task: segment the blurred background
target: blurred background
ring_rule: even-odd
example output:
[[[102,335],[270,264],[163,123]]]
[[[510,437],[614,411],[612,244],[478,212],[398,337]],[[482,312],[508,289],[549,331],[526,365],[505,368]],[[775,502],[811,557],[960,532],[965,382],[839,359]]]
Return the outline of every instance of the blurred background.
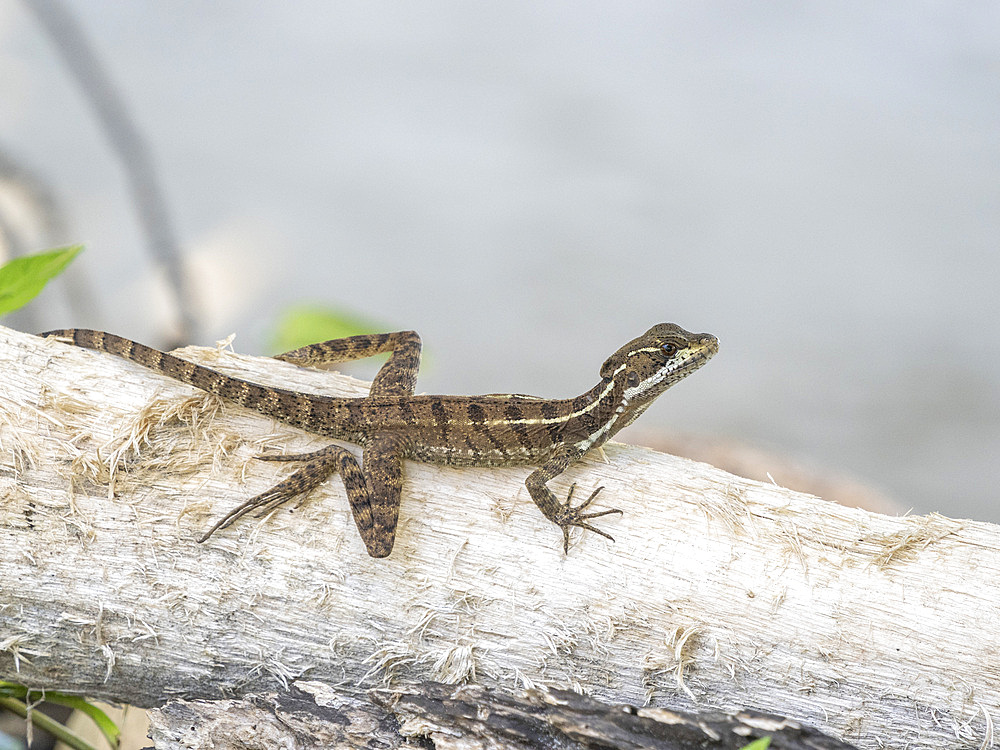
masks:
[[[993,3],[770,4],[642,2],[304,2],[122,3],[105,0],[0,1],[0,231],[8,254],[85,241],[88,250],[24,312],[3,322],[29,331],[71,326],[103,328],[156,345],[208,344],[234,331],[239,352],[274,354],[281,317],[298,304],[334,309],[380,330],[416,328],[428,354],[418,387],[421,392],[578,394],[594,384],[603,358],[654,323],[666,321],[720,336],[722,352],[704,369],[663,397],[637,424],[635,440],[736,445],[862,481],[915,511],[1000,521],[1000,301],[1000,5]],[[783,485],[782,462],[761,464]]]

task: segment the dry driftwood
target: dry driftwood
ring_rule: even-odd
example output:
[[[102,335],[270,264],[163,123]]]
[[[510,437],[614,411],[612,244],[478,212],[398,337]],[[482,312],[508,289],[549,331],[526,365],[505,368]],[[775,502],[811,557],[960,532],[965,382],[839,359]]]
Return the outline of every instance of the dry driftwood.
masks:
[[[788,716],[863,748],[989,747],[1000,700],[1000,527],[938,516],[894,518],[839,506],[653,451],[614,444],[568,473],[563,484],[605,485],[604,499],[625,511],[603,524],[617,544],[587,534],[563,556],[557,531],[534,508],[522,483],[528,469],[453,469],[408,463],[397,546],[387,561],[368,558],[354,528],[340,484],[331,480],[299,508],[243,521],[199,546],[194,540],[222,513],[286,475],[289,467],[252,459],[259,452],[306,449],[322,441],[112,357],[0,328],[0,678],[150,707],[174,698],[215,699],[324,683],[345,696],[431,680],[516,690],[545,686],[580,689],[597,700],[700,711],[753,709]],[[324,393],[363,394],[364,385],[344,377],[214,349],[190,349],[183,355],[249,379]]]

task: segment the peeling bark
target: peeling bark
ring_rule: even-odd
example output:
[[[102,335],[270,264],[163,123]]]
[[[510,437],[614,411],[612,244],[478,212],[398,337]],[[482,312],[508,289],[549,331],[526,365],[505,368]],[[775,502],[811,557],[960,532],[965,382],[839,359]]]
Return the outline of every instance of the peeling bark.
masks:
[[[154,712],[150,735],[159,750],[185,750],[192,748],[218,750],[270,749],[281,744],[298,748],[445,748],[494,748],[498,750],[538,750],[548,748],[603,750],[642,748],[649,750],[740,750],[755,739],[769,737],[771,750],[850,750],[854,747],[822,734],[795,721],[750,711],[687,713],[658,708],[606,704],[571,691],[532,689],[515,696],[477,686],[455,687],[430,682],[401,689],[371,691],[370,700],[347,698],[326,684],[302,682],[281,695],[247,696],[240,700],[201,702],[174,701]]]

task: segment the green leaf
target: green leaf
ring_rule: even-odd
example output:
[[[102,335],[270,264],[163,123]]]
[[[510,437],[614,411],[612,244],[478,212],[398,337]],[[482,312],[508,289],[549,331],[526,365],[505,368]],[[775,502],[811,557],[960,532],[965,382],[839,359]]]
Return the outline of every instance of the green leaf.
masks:
[[[7,697],[22,698],[26,695],[27,689],[25,686],[19,684],[6,681],[0,681],[0,697]]]
[[[103,710],[80,697],[58,693],[46,692],[45,697],[46,701],[69,707],[81,712],[90,718],[96,725],[112,748],[118,747],[120,736],[120,731],[118,727]]]
[[[7,701],[22,701],[29,704],[41,700],[51,703],[66,706],[84,713],[95,723],[111,747],[117,749],[121,733],[118,727],[104,711],[81,697],[53,691],[34,691],[16,683],[0,681],[0,705],[23,714]],[[32,711],[32,715],[41,714],[32,721],[53,733],[68,732],[63,726],[56,723],[40,712]],[[91,747],[88,745],[77,745],[68,740],[62,739],[73,747]],[[55,731],[48,725],[49,721],[55,725]]]
[[[770,747],[771,739],[770,737],[764,737],[754,741],[749,744],[744,746],[741,750],[766,750]]]
[[[296,305],[286,310],[279,318],[277,329],[271,341],[276,351],[285,352],[310,344],[338,338],[381,331],[382,326],[360,316],[345,311],[314,305]]]
[[[83,245],[73,245],[29,256],[17,258],[0,267],[0,316],[21,308],[40,293],[48,281],[63,271],[66,267],[83,249]]]

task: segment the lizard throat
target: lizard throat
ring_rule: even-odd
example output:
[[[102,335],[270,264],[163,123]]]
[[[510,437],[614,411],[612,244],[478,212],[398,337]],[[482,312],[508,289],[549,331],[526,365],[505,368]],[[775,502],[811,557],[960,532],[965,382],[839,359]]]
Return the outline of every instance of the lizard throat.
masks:
[[[657,370],[649,377],[630,387],[625,387],[622,391],[622,396],[611,417],[585,438],[575,444],[582,452],[604,443],[613,435],[636,420],[655,399],[671,386],[705,364],[715,352],[710,348],[698,348],[682,359],[676,360]],[[612,375],[609,383],[595,403],[602,399],[612,391],[617,381],[627,369],[628,363],[619,366]]]

